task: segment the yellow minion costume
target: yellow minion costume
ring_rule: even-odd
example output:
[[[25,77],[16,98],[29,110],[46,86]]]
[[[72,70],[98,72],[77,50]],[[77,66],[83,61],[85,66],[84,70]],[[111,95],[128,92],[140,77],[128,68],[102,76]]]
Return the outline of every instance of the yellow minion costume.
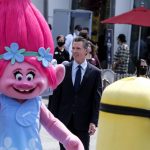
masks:
[[[145,78],[139,77],[129,77],[117,81],[107,87],[106,88],[103,93],[101,101],[99,125],[97,141],[97,150],[150,150],[150,80]]]

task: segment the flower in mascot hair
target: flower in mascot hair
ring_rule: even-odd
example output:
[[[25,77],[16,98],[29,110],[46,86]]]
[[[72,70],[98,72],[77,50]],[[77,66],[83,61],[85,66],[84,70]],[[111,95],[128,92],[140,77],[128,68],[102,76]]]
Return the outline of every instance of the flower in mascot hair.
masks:
[[[0,149],[9,149],[18,150],[35,149],[42,150],[42,146],[39,134],[39,127],[41,123],[51,135],[55,137],[58,141],[62,143],[67,150],[84,150],[83,146],[79,138],[74,135],[57,119],[53,115],[47,108],[43,103],[40,96],[45,90],[50,89],[55,89],[62,81],[64,77],[65,71],[63,64],[57,65],[53,58],[54,46],[52,37],[51,32],[47,23],[44,18],[34,5],[32,4],[30,0],[0,0],[0,70],[0,138]]]
[[[43,47],[38,49],[40,50],[38,51],[40,55],[39,57],[38,55],[38,61],[42,61],[43,66],[46,67],[49,65],[49,61],[50,63],[52,59],[52,55],[50,54],[49,53],[50,49],[48,48],[46,51]]]
[[[23,62],[24,60],[24,56],[22,54],[25,50],[26,49],[22,49],[18,50],[19,47],[17,43],[13,43],[9,46],[11,47],[5,47],[6,51],[9,51],[7,52],[3,55],[3,58],[6,60],[10,60],[11,58],[11,64],[14,64],[16,60],[18,62]]]

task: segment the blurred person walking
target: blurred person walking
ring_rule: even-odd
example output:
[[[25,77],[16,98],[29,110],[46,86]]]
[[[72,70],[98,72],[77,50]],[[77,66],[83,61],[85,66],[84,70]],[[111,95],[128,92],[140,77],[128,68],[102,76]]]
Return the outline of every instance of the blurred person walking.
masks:
[[[129,47],[126,42],[126,38],[124,34],[119,34],[119,36],[117,38],[118,42],[118,46],[119,45],[116,52],[115,53],[114,57],[113,64],[112,68],[115,73],[120,74],[124,74],[128,73],[129,57]]]

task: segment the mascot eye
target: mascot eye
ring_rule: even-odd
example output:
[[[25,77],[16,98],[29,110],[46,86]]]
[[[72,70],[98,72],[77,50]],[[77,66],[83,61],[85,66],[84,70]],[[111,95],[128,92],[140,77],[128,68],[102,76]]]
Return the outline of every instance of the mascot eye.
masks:
[[[14,73],[14,75],[16,79],[16,80],[21,81],[23,77],[23,75],[18,71]]]
[[[34,79],[35,73],[33,72],[29,72],[26,77],[27,80],[30,81]]]

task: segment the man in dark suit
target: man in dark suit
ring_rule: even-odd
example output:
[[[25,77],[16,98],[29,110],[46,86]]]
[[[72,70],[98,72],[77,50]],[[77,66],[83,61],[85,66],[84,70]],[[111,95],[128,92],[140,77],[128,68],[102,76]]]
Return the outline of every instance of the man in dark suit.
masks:
[[[83,38],[82,37],[78,37],[74,39],[72,51],[74,60],[65,65],[66,71],[65,77],[63,81],[54,92],[53,95],[53,99],[50,99],[51,103],[51,109],[50,107],[51,112],[67,126],[70,131],[79,137],[82,142],[84,146],[85,150],[89,150],[90,135],[92,135],[95,133],[97,124],[98,122],[99,106],[102,89],[101,80],[101,73],[99,69],[87,62],[85,57],[87,53],[87,49],[88,45],[87,41]],[[63,146],[60,143],[61,150],[64,150]],[[77,66],[80,65],[80,67]]]

